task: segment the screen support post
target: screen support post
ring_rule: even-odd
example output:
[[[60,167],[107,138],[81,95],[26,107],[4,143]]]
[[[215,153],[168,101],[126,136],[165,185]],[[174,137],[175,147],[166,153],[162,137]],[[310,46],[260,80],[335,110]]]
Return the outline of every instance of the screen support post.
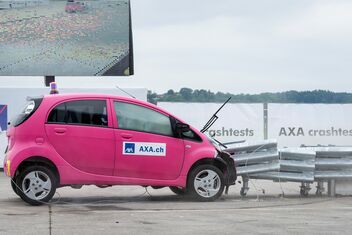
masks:
[[[55,82],[55,76],[45,76],[44,81],[46,87],[49,87],[51,82]]]

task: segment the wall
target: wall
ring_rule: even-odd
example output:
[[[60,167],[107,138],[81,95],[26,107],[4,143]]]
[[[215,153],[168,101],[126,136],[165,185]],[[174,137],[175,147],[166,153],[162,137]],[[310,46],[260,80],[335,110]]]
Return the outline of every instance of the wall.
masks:
[[[280,147],[297,147],[303,144],[308,145],[335,145],[352,146],[352,104],[268,104],[267,123],[267,135],[268,139],[276,139]],[[263,104],[229,104],[218,114],[219,118],[216,123],[210,130],[215,129],[219,131],[216,137],[223,142],[234,141],[244,139],[250,142],[263,140],[265,135],[264,124],[264,108]],[[170,103],[165,102],[157,104],[173,113],[184,120],[188,123],[200,129],[221,104],[205,103]],[[253,130],[253,135],[234,136],[228,136],[223,130],[231,130]]]
[[[214,134],[216,139],[226,142],[245,140],[252,141],[264,139],[263,104],[227,104],[219,113],[217,122],[209,129],[209,133]],[[219,108],[222,104],[208,103],[175,103],[161,102],[157,105],[172,113],[176,116],[200,130],[211,117]]]
[[[352,104],[268,104],[268,134],[269,138],[273,138],[278,140],[280,146],[300,146],[301,144],[310,145],[330,145],[337,145],[352,146]]]

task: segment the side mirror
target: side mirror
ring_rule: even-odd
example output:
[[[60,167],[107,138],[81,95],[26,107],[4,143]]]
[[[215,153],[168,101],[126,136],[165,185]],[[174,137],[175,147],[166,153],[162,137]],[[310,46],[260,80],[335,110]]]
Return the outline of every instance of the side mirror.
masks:
[[[181,134],[182,133],[190,131],[190,126],[188,124],[182,123],[177,123],[176,126],[176,132]]]

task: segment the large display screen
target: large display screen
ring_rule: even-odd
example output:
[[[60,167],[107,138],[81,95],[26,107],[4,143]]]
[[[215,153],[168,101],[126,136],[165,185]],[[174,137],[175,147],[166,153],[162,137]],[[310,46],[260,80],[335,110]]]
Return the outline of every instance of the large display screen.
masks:
[[[130,4],[129,0],[86,0],[82,1],[72,0],[0,0],[0,76],[127,76],[133,74],[133,54]]]

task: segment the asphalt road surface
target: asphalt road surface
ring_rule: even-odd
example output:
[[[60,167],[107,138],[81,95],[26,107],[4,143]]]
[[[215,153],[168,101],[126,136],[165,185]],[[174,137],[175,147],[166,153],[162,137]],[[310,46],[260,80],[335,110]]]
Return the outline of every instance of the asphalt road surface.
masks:
[[[50,204],[37,207],[30,206],[21,201],[12,191],[9,180],[0,172],[0,234],[161,234],[350,234],[352,227],[350,220],[352,216],[352,198],[348,197],[335,198],[310,196],[306,198],[300,198],[298,184],[277,184],[267,181],[253,181],[248,197],[242,199],[238,194],[240,186],[231,187],[230,194],[215,202],[209,203],[194,202],[175,195],[167,188],[156,190],[148,188],[148,192],[142,187],[117,186],[105,189],[100,189],[94,186],[86,186],[81,189],[61,188]]]

